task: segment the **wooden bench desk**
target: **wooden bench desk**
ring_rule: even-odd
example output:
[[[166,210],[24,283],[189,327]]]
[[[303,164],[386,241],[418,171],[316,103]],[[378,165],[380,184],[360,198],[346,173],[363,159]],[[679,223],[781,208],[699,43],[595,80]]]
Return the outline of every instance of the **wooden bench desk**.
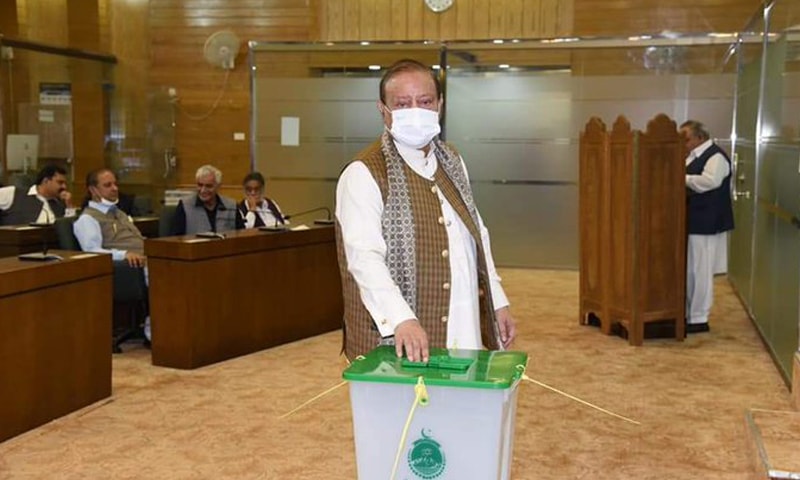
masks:
[[[152,330],[152,357],[154,365],[191,369],[341,328],[343,309],[341,288],[333,227],[325,226],[302,231],[266,232],[255,230],[243,230],[227,233],[224,239],[203,239],[190,236],[149,239],[145,241],[145,253],[148,257]]]
[[[48,249],[58,248],[58,238],[53,226],[7,225],[1,225],[0,230],[0,258],[7,257],[15,257],[19,254],[42,251],[45,244]],[[145,237],[156,237],[158,233],[158,217],[133,217],[134,223]]]
[[[57,250],[50,252],[64,257],[62,261],[26,262],[14,257],[0,258],[0,442],[111,395],[111,355],[110,346],[112,307],[112,262],[110,256]]]

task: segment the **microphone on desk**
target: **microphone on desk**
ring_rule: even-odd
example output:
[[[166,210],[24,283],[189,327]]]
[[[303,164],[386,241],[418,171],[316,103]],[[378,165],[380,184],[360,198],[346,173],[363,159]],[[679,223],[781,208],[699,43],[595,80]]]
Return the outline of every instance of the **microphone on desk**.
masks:
[[[279,224],[276,217],[272,225],[266,225],[257,228],[261,231],[267,231],[276,232],[285,231],[289,228],[284,224]],[[289,218],[284,216],[284,219]]]
[[[289,215],[284,215],[283,218],[287,220],[292,218],[310,213],[321,211],[325,211],[327,214],[327,219],[315,219],[314,222],[315,224],[324,225],[331,225],[335,223],[332,217],[331,210],[327,207],[318,207],[310,210],[303,211]]]
[[[51,225],[50,218],[50,214],[47,208],[43,207],[42,211],[45,215],[46,223],[33,222],[29,225],[40,228],[42,244],[42,251],[40,252],[27,253],[18,255],[19,260],[32,261],[39,261],[62,260],[61,256],[53,254],[48,254],[49,246],[47,240],[47,231],[45,227],[49,227]]]

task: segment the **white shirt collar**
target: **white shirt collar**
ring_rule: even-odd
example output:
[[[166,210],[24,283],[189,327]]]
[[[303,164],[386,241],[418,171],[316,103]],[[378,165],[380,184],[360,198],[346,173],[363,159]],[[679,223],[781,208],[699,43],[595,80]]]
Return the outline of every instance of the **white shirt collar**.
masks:
[[[43,196],[39,194],[37,187],[39,186],[35,185],[32,185],[34,186],[31,186],[27,193],[27,195],[32,196],[36,196],[39,200],[45,204],[48,204],[48,210],[49,208],[48,199]]]
[[[713,144],[713,140],[709,139],[699,145],[689,153],[692,158],[696,158],[700,156],[707,149]]]
[[[435,145],[432,141],[429,145],[429,150],[427,156],[422,150],[416,149],[406,146],[394,141],[394,143],[400,155],[407,164],[418,174],[427,178],[431,178],[435,174],[438,164],[435,154]]]

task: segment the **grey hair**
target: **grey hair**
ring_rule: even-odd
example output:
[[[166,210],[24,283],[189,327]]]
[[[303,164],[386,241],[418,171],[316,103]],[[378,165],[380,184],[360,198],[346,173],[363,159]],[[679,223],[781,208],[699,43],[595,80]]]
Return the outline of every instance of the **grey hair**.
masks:
[[[709,139],[710,136],[704,125],[700,122],[695,120],[688,120],[680,125],[680,129],[688,128],[693,136],[697,137],[704,141]]]
[[[212,165],[208,164],[200,167],[198,169],[195,176],[195,179],[198,180],[202,177],[208,175],[213,175],[215,179],[215,183],[219,186],[222,182],[222,172],[217,168]]]

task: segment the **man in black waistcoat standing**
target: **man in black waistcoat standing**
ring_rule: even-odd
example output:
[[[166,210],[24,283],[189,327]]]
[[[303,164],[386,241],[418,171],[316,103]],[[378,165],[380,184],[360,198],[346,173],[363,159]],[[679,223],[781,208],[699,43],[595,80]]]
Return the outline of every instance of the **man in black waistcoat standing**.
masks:
[[[734,228],[730,183],[732,173],[730,157],[722,149],[713,142],[702,123],[690,119],[680,126],[680,133],[684,137],[689,154],[686,160],[687,214],[687,288],[686,301],[687,333],[709,332],[708,317],[713,301],[713,280],[717,256],[727,248],[727,232]]]
[[[0,225],[17,225],[35,223],[50,224],[54,223],[56,218],[76,215],[71,203],[71,194],[67,189],[66,172],[62,167],[55,165],[47,165],[38,172],[35,184],[26,191],[14,186],[0,187]]]

